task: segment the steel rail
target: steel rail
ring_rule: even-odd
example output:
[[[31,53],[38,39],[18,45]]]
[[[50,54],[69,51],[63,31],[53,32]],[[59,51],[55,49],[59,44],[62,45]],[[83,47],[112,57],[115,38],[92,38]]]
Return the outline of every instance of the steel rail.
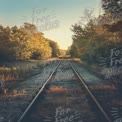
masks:
[[[102,107],[97,100],[88,87],[85,82],[85,81],[79,74],[76,70],[71,63],[69,63],[73,70],[76,75],[81,82],[84,86],[85,88],[88,92],[91,97],[96,104],[98,108],[99,108],[101,112],[104,116],[108,122],[112,122],[112,121],[108,116]]]
[[[43,85],[42,87],[41,85],[41,88],[34,98],[26,109],[17,122],[22,122],[25,118],[28,112],[29,112],[33,105],[36,101],[39,96],[43,91],[46,85],[50,80],[56,71],[59,66],[61,62],[62,61],[60,61],[54,70],[50,75]]]

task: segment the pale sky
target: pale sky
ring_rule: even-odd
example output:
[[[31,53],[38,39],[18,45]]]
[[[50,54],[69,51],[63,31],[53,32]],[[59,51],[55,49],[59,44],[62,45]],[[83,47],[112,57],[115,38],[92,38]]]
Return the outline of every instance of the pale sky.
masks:
[[[99,12],[99,6],[100,0],[0,0],[0,24],[4,26],[12,26],[16,25],[19,26],[23,25],[24,22],[27,22],[35,24],[38,28],[38,31],[40,31],[44,33],[45,37],[53,40],[57,42],[62,49],[67,49],[72,43],[72,36],[73,34],[70,29],[71,27],[71,25],[73,25],[79,21],[84,9],[94,9],[96,16]]]

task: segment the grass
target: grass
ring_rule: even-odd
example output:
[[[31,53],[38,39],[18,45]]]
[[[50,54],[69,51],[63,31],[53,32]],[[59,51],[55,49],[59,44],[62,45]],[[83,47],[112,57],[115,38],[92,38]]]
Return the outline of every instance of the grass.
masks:
[[[65,88],[58,86],[54,86],[50,87],[51,88],[47,91],[49,92],[53,92],[56,93],[54,92],[60,93],[64,93],[69,91]]]
[[[1,66],[0,69],[0,93],[8,93],[6,92],[10,89],[8,88],[11,87],[13,83],[21,81],[24,81],[26,79],[30,76],[31,76],[33,71],[41,65],[41,63],[37,62],[32,62],[32,64],[26,63],[22,63],[21,65],[17,65],[13,66],[13,63],[11,67],[5,66]]]
[[[95,86],[91,87],[91,90],[116,90],[116,87],[113,85],[98,85],[100,86]]]
[[[51,86],[47,89],[46,89],[44,100],[42,97],[42,99],[37,105],[35,109],[37,110],[35,115],[35,110],[34,112],[34,116],[36,119],[36,115],[39,114],[41,118],[42,115],[42,118],[47,116],[52,118],[53,119],[54,119],[56,111],[57,108],[61,107],[63,109],[61,110],[71,109],[71,110],[68,114],[64,114],[64,117],[71,115],[75,115],[74,114],[77,110],[78,112],[83,114],[84,116],[88,114],[89,110],[87,101],[84,101],[84,100],[86,96],[86,93],[85,95],[83,90],[82,92],[80,88],[69,89],[69,88],[56,85],[52,86],[54,85]],[[89,115],[92,116],[91,113]],[[51,120],[54,121],[56,120]],[[39,103],[41,102],[41,104]],[[82,107],[82,111],[81,109]]]
[[[15,80],[22,80],[28,76],[30,71],[31,71],[30,67],[26,66],[24,67],[20,68],[22,67],[14,67],[10,68],[6,67],[0,67],[0,80],[3,82]]]
[[[122,100],[112,100],[112,104],[115,105],[117,105],[122,106]]]

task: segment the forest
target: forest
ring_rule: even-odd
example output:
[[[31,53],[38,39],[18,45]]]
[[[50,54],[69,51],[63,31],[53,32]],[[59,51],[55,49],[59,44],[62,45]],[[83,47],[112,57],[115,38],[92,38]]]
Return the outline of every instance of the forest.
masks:
[[[0,61],[16,61],[21,60],[38,59],[46,59],[52,57],[56,57],[60,55],[61,54],[61,50],[60,50],[58,45],[56,42],[45,37],[43,33],[37,31],[37,27],[34,25],[26,22],[23,26],[19,27],[15,26],[10,28],[9,26],[5,27],[4,28],[1,24],[0,27]]]
[[[93,10],[87,10],[89,9],[84,10],[84,16],[82,16],[80,21],[79,22],[79,23],[74,24],[71,29],[73,32],[74,33],[72,37],[73,41],[73,44],[69,47],[68,51],[72,57],[77,57],[79,58],[86,63],[91,65],[92,64],[98,65],[100,64],[99,60],[102,62],[101,60],[106,59],[106,62],[103,61],[103,66],[110,67],[111,65],[110,61],[112,57],[110,56],[112,53],[112,49],[114,55],[113,55],[118,61],[113,64],[117,66],[118,66],[122,65],[122,58],[121,60],[122,54],[122,5],[121,0],[111,1],[102,0],[101,7],[102,5],[103,14],[96,17],[94,15]]]

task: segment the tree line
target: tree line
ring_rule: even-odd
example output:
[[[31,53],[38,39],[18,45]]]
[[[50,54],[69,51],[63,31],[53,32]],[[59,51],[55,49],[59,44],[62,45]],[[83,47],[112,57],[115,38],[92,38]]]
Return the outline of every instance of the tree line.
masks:
[[[4,26],[0,25],[0,61],[6,61],[21,60],[38,59],[43,59],[52,57],[56,57],[60,55],[61,52],[59,47],[57,43],[56,42],[45,37],[43,33],[37,31],[37,27],[35,25],[28,23],[24,23],[23,26],[19,27],[16,26],[12,27],[6,26],[8,27],[2,27]]]
[[[122,10],[122,4],[121,0],[111,0],[113,1],[102,0],[101,5],[102,3],[102,8],[104,12],[104,13],[96,18],[95,16],[94,18],[93,11],[91,10],[84,10],[84,15],[79,22],[79,23],[74,24],[71,29],[73,32],[74,33],[72,37],[73,41],[72,45],[71,46],[68,50],[68,51],[72,57],[79,57],[80,59],[88,64],[99,64],[99,63],[98,59],[101,57],[109,57],[110,55],[110,50],[115,48],[118,49],[122,49]],[[118,17],[118,14],[121,15],[121,16]],[[108,20],[109,20],[111,21],[107,21]]]

